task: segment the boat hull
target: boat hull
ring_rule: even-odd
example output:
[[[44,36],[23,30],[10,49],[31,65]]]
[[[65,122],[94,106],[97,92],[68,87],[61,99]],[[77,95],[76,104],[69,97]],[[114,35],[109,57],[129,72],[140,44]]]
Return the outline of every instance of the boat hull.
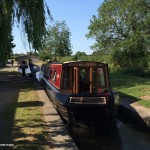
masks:
[[[63,93],[62,93],[56,88],[46,79],[43,76],[42,81],[42,83],[49,97],[53,104],[56,109],[65,120],[70,123],[79,123],[86,124],[94,126],[104,126],[108,128],[112,128],[110,127],[114,126],[115,118],[114,102],[112,99],[111,102],[113,103],[109,104],[93,104],[75,103],[70,103],[70,97],[71,97],[75,95],[67,95]],[[80,95],[76,95],[75,97],[77,97]],[[95,94],[94,96],[96,96]]]

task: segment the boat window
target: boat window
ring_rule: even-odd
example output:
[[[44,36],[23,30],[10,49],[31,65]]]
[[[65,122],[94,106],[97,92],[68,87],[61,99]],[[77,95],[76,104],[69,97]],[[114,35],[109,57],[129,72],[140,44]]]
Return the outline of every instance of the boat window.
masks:
[[[52,70],[50,70],[50,79],[52,79]]]
[[[105,87],[105,83],[104,70],[103,68],[98,68],[98,86]]]
[[[62,82],[63,86],[62,84],[63,88],[67,89],[71,88],[71,80],[72,82],[71,75],[72,77],[71,73],[72,75],[72,69],[67,67],[64,67],[63,70],[63,84]]]
[[[56,71],[55,69],[52,79],[53,82],[57,81],[56,80]]]
[[[81,68],[80,71],[80,76],[82,81],[85,81],[89,82],[89,68]]]
[[[79,71],[80,74],[79,81],[80,79],[79,84],[79,92],[82,92],[80,93],[85,92],[89,92],[90,88],[89,90],[90,84],[90,72],[89,68],[85,67],[87,68],[80,68]]]

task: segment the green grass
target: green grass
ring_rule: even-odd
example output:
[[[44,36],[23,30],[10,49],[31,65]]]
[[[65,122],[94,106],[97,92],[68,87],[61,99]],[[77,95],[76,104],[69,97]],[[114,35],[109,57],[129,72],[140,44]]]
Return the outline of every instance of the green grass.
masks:
[[[143,100],[139,100],[138,103],[139,104],[145,107],[150,108],[150,100],[148,101]]]
[[[27,149],[30,150],[35,149],[39,149],[39,148],[44,150],[48,149],[49,145],[49,143],[47,143],[47,139],[48,139],[46,123],[44,121],[44,117],[41,108],[42,104],[43,106],[42,102],[40,102],[36,92],[34,88],[30,85],[20,91],[18,99],[18,102],[15,107],[16,107],[15,120],[13,136],[13,139],[15,147],[13,148],[17,149],[21,149],[23,150]]]
[[[30,150],[37,149],[48,150],[50,146],[51,148],[51,144],[50,140],[48,143],[49,136],[48,133],[48,129],[43,115],[42,108],[43,102],[39,101],[39,98],[35,89],[32,83],[25,83],[25,81],[23,85],[22,83],[18,85],[15,86],[19,86],[20,91],[19,91],[17,99],[16,99],[10,103],[12,104],[7,105],[5,109],[0,113],[0,117],[1,123],[6,125],[1,125],[1,130],[3,133],[3,141],[6,143],[14,144],[13,150]]]
[[[150,108],[150,99],[146,100],[142,99],[143,96],[150,96],[150,79],[148,78],[143,78],[130,75],[120,73],[116,72],[112,72],[114,73],[110,73],[110,79],[112,88],[120,93],[121,98],[126,98],[128,100],[136,101],[140,104],[146,107]]]

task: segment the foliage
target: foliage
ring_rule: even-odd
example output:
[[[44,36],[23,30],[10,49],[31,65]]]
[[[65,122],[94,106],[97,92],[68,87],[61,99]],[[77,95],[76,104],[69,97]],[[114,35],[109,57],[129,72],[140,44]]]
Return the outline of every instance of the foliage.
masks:
[[[140,66],[145,67],[147,64],[147,60],[146,62],[148,52],[150,45],[150,32],[149,28],[150,22],[150,1],[148,0],[112,0],[105,0],[103,4],[99,7],[98,11],[98,15],[93,17],[90,21],[89,29],[89,33],[86,36],[89,38],[94,38],[96,39],[96,43],[92,46],[93,49],[101,51],[105,51],[107,53],[112,54],[113,59],[112,59],[115,65],[119,65],[121,67],[129,66],[134,67],[134,66],[138,67]],[[143,65],[143,60],[145,60],[145,61]]]
[[[45,34],[46,29],[45,26],[46,22],[45,11],[46,8],[49,17],[52,21],[52,18],[50,14],[50,12],[46,4],[43,0],[37,0],[39,1],[31,0],[5,0],[1,0],[0,3],[0,42],[1,40],[0,47],[0,61],[1,65],[5,65],[5,63],[7,59],[12,52],[12,49],[15,45],[11,42],[13,41],[12,30],[13,25],[14,21],[19,25],[21,25],[23,33],[28,36],[28,41],[33,48],[38,51],[41,49],[42,45],[42,39]]]
[[[103,55],[107,55],[111,54],[111,53],[98,50],[96,51],[95,51],[91,54],[95,56],[97,55],[101,55],[99,56]]]
[[[76,56],[86,56],[86,53],[84,52],[77,51],[75,55]]]
[[[44,1],[42,0],[35,1],[33,0],[32,1],[30,0],[26,1],[22,0],[15,0],[15,6],[14,4],[15,9],[15,13],[17,20],[18,23],[21,23],[22,26],[24,31],[27,35],[28,39],[28,42],[32,45],[35,50],[40,50],[42,46],[42,41],[44,34],[45,36],[46,29],[45,27],[46,23]],[[50,14],[49,10],[46,4],[47,11],[50,16]]]
[[[11,35],[12,26],[11,28],[12,23],[12,19],[11,21],[13,9],[9,6],[13,5],[13,1],[11,0],[9,2],[7,1],[0,1],[0,42],[1,40],[0,45],[0,66],[4,65],[6,61],[9,56],[9,55],[12,51],[11,50],[11,44],[13,37]]]
[[[40,51],[40,55],[42,59],[42,56],[44,59],[53,57],[53,56],[57,57],[57,56],[61,57],[59,56],[70,56],[72,54],[71,47],[70,38],[71,34],[68,27],[67,26],[65,22],[66,21],[58,22],[58,21],[53,25],[55,26],[49,26],[47,30],[47,34],[43,41],[44,45],[43,49],[44,50]]]
[[[51,60],[52,58],[52,56],[50,52],[48,51],[50,50],[45,49],[45,50],[39,53],[39,56],[40,60],[46,61],[47,60]]]
[[[75,56],[69,56],[61,57],[57,60],[64,62],[65,61],[75,61],[73,60],[78,61],[76,60],[90,61],[105,62],[109,64],[110,66],[111,64],[111,58],[110,60],[111,56],[109,55],[104,55],[98,56],[100,55],[95,56],[89,55],[85,55],[87,56],[80,56],[76,59],[75,60]]]
[[[77,51],[72,60],[78,60],[80,56],[86,56],[86,53],[84,52]]]

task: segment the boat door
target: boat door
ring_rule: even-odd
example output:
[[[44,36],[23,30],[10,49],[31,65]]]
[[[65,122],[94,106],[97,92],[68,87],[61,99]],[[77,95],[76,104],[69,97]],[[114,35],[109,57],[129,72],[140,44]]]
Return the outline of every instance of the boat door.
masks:
[[[78,94],[79,92],[79,68],[75,67],[73,69],[73,94]]]
[[[73,94],[84,93],[92,93],[92,72],[91,68],[87,67],[84,67],[80,68],[82,67],[77,68],[79,67],[74,67],[73,70]]]

